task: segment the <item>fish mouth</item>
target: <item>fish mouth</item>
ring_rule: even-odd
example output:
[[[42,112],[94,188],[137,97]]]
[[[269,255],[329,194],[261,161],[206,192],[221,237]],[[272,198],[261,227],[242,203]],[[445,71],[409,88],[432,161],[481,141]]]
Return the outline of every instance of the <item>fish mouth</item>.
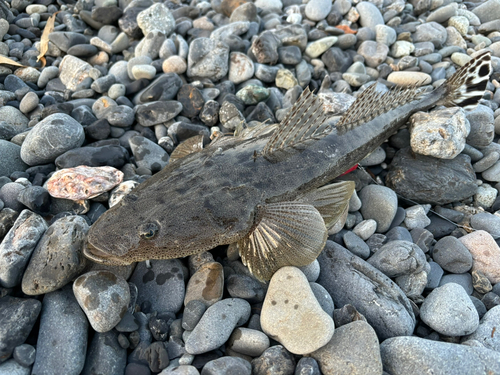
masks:
[[[127,263],[115,256],[110,255],[104,252],[87,241],[85,246],[83,248],[83,253],[85,257],[92,261],[96,263],[108,265],[127,265],[130,263]]]

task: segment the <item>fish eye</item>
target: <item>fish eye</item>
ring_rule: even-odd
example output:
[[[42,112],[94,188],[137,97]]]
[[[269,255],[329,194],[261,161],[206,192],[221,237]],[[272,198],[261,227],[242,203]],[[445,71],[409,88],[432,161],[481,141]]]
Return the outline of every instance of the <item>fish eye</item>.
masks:
[[[144,224],[139,227],[139,236],[144,239],[149,240],[153,239],[156,235],[159,229],[156,223],[148,223]]]

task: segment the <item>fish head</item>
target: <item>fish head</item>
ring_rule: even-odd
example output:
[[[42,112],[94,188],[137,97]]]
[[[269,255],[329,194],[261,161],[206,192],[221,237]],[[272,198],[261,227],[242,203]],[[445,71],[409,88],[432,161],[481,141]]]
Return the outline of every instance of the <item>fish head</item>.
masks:
[[[239,240],[253,223],[253,214],[236,201],[223,202],[224,198],[216,195],[206,196],[195,195],[191,198],[186,197],[182,200],[166,200],[165,195],[156,196],[149,194],[136,194],[132,192],[102,215],[91,227],[88,234],[84,255],[95,262],[111,265],[124,265],[149,259],[170,259],[183,257],[209,250],[221,244],[228,244]]]

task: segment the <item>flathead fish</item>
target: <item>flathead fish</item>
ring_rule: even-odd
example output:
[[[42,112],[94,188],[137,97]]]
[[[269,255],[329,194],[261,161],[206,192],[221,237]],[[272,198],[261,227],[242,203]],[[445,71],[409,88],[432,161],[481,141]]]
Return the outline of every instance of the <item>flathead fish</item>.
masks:
[[[426,94],[417,88],[397,88],[381,94],[374,84],[361,93],[354,103],[334,127],[327,123],[320,99],[306,89],[285,118],[277,127],[261,125],[240,136],[219,138],[204,149],[178,159],[140,185],[100,217],[90,228],[85,254],[92,261],[108,264],[123,265],[145,260],[179,258],[209,250],[219,245],[237,243],[242,260],[256,277],[262,280],[269,280],[275,271],[285,265],[302,266],[311,263],[322,251],[327,238],[327,232],[347,210],[349,200],[355,188],[354,183],[349,181],[330,183],[373,151],[404,124],[411,115],[419,111],[426,111],[437,105],[470,107],[476,105],[483,95],[491,73],[491,54],[484,51],[461,68],[440,86]]]

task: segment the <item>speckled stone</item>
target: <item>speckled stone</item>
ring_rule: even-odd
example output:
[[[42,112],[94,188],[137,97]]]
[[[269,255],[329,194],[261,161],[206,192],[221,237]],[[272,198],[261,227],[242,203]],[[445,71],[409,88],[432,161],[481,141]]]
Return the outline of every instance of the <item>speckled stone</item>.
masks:
[[[184,273],[182,263],[177,259],[170,259],[168,260],[151,260],[151,268],[147,268],[145,262],[140,262],[137,266],[129,281],[135,284],[138,289],[138,295],[137,302],[141,307],[141,311],[146,312],[156,311],[160,313],[170,312],[177,313],[183,305],[185,289],[184,278]]]
[[[73,289],[76,299],[87,316],[92,327],[98,332],[105,332],[109,331],[117,325],[127,310],[127,307],[130,300],[130,292],[129,287],[125,279],[108,271],[92,271],[83,275],[76,279],[73,285]]]
[[[264,332],[279,342],[292,353],[301,355],[311,353],[328,343],[334,333],[333,319],[324,312],[315,297],[304,274],[297,267],[283,267],[276,272],[271,279],[261,312],[261,325]]]
[[[136,162],[137,166],[149,169],[154,173],[164,168],[169,163],[169,156],[165,150],[157,144],[142,136],[137,135],[129,139],[129,143]]]
[[[81,165],[77,167],[58,170],[52,175],[46,183],[47,189],[51,196],[59,198],[69,199],[73,200],[90,199],[112,189],[123,181],[123,173],[115,168],[111,167],[89,167]]]
[[[212,305],[222,299],[224,288],[224,274],[222,265],[217,262],[209,262],[202,265],[191,277],[186,288],[186,294],[184,300],[185,305],[193,300],[199,300],[204,302],[207,307]]]
[[[80,216],[73,215],[64,217],[56,221],[47,229],[37,245],[30,260],[22,279],[22,289],[25,294],[30,295],[35,295],[44,294],[58,289],[69,283],[82,272],[86,265],[86,261],[82,252],[86,237],[89,227],[86,221]]]

